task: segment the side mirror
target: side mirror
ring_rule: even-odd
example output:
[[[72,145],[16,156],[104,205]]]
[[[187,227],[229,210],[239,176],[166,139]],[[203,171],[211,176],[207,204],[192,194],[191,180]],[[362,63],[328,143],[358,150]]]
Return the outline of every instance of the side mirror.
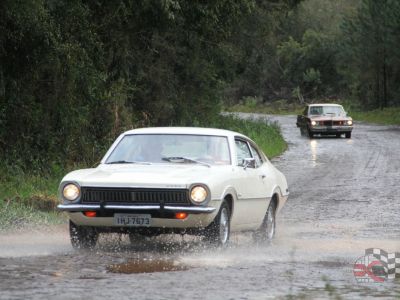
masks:
[[[251,168],[255,168],[256,164],[255,158],[244,158],[242,164],[244,169]]]

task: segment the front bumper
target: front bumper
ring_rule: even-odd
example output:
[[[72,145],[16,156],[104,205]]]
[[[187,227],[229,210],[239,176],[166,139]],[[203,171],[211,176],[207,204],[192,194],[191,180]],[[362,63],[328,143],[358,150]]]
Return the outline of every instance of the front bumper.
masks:
[[[212,213],[217,209],[214,207],[200,207],[192,206],[194,207],[180,206],[165,206],[161,207],[160,205],[121,205],[107,204],[103,206],[96,204],[89,205],[79,204],[61,204],[56,207],[62,211],[74,212],[91,211],[99,211],[103,209],[108,210],[119,211],[117,210],[125,211],[158,210],[164,210],[168,212],[184,212],[193,214]]]
[[[102,227],[117,228],[122,226],[114,224],[114,220],[113,213],[127,213],[136,214],[153,212],[157,215],[164,213],[186,212],[189,215],[183,220],[171,218],[153,217],[152,216],[150,228],[199,228],[208,226],[213,220],[217,213],[217,203],[213,200],[208,206],[201,207],[195,206],[178,206],[142,205],[126,205],[106,204],[102,206],[98,204],[85,205],[83,204],[62,204],[58,205],[58,209],[62,211],[66,211],[71,221],[80,226],[89,226]],[[82,213],[86,211],[111,212],[111,215],[106,216],[88,217]],[[212,202],[214,205],[210,206]]]
[[[81,212],[68,212],[69,217],[71,221],[77,225],[82,226],[86,226],[99,227],[103,229],[115,229],[138,230],[165,229],[183,229],[204,228],[208,226],[215,218],[215,214],[189,214],[188,217],[182,220],[178,219],[158,218],[152,218],[150,227],[134,227],[115,225],[113,217],[87,217]]]
[[[332,134],[339,133],[343,133],[350,132],[353,130],[353,126],[317,126],[319,125],[310,127],[310,131],[313,133],[334,133]]]

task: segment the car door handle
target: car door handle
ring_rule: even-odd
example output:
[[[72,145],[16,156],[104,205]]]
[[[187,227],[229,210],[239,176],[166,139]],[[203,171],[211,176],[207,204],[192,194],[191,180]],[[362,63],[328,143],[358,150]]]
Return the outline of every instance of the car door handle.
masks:
[[[266,176],[267,175],[263,174],[261,175],[260,176],[261,180],[262,179],[266,178]]]

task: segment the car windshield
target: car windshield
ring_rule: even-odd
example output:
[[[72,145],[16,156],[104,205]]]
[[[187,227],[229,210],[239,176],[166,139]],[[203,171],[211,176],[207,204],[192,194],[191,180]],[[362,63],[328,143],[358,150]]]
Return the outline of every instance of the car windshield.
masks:
[[[311,106],[310,109],[310,115],[328,115],[339,116],[343,116],[346,114],[341,106]]]
[[[124,136],[113,151],[106,161],[107,164],[125,163],[184,163],[210,165],[229,165],[231,161],[227,137],[220,136],[197,135],[179,134],[134,134]]]

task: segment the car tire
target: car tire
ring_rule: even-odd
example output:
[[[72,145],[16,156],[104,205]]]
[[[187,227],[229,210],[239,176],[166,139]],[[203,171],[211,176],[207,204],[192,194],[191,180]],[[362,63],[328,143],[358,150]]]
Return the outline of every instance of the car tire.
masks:
[[[336,138],[341,138],[341,134],[336,134]]]
[[[313,138],[314,136],[313,132],[309,129],[307,130],[309,138]]]
[[[270,242],[273,238],[275,236],[276,224],[275,220],[276,214],[276,203],[275,201],[271,201],[268,208],[263,220],[263,221],[260,227],[256,232],[254,236],[256,240],[256,241],[265,242]]]
[[[230,210],[228,205],[225,200],[221,205],[219,212],[211,224],[206,228],[204,233],[205,237],[209,242],[218,247],[224,247],[228,244],[230,236]]]
[[[75,249],[93,249],[95,246],[97,242],[98,238],[98,233],[94,228],[85,226],[79,226],[70,221],[69,226],[70,238],[72,246]]]
[[[351,132],[347,132],[346,134],[345,132],[345,136],[347,139],[351,138]]]

